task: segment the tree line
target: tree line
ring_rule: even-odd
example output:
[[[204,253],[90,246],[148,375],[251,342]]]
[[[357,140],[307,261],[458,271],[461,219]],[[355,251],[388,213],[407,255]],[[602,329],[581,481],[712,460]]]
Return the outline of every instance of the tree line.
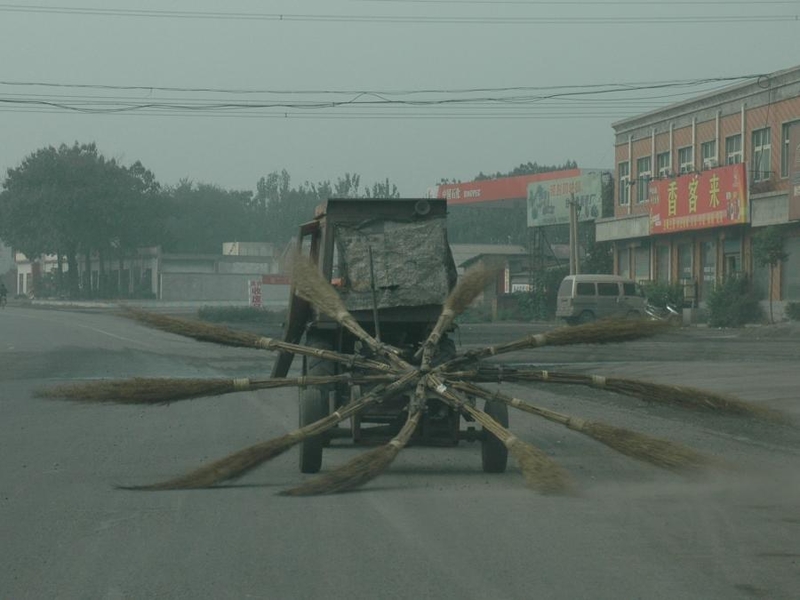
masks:
[[[310,219],[316,206],[331,197],[400,198],[399,188],[387,179],[364,186],[358,173],[346,173],[332,181],[294,183],[285,169],[261,176],[253,190],[228,190],[214,184],[183,180],[172,186],[162,185],[139,160],[130,165],[102,156],[95,143],[77,144],[49,146],[27,155],[18,167],[8,169],[0,190],[0,241],[32,258],[47,253],[58,258],[57,280],[60,291],[74,297],[91,294],[90,281],[78,281],[78,260],[85,260],[84,277],[91,273],[90,259],[98,258],[101,292],[106,271],[113,264],[136,254],[138,247],[159,246],[167,253],[220,254],[224,241],[270,242],[282,250],[296,232],[298,225]],[[499,210],[476,207],[450,207],[447,230],[452,243],[478,243],[527,244],[526,212],[524,200],[515,210]],[[577,168],[573,160],[560,165],[522,164],[508,172],[491,175],[478,174],[473,180],[480,180]]]
[[[29,257],[50,254],[58,258],[58,278],[64,291],[74,298],[89,292],[89,281],[78,281],[78,260],[87,260],[86,274],[91,272],[88,263],[93,255],[99,259],[101,280],[108,265],[132,255],[141,247],[161,246],[164,252],[219,254],[224,241],[270,241],[280,248],[289,242],[299,224],[312,217],[315,206],[329,197],[399,197],[398,188],[387,179],[362,187],[360,175],[348,172],[336,180],[294,185],[287,170],[273,172],[259,179],[255,191],[224,189],[216,185],[183,180],[173,186],[163,186],[139,160],[128,166],[103,156],[94,143],[43,147],[25,157],[18,167],[8,169],[0,191],[0,240]]]

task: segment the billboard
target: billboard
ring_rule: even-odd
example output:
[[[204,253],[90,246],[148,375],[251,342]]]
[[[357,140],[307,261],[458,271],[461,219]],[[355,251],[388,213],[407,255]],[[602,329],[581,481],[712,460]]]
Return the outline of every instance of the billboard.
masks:
[[[598,171],[573,177],[561,178],[545,182],[538,182],[529,184],[527,190],[527,221],[528,227],[536,227],[569,223],[570,201],[574,199],[579,208],[578,217],[579,221],[593,220],[601,216],[602,208],[602,174]]]
[[[650,234],[661,234],[747,223],[748,209],[745,164],[735,164],[697,173],[686,174],[678,177],[651,181],[649,187],[650,219]]]
[[[446,198],[449,205],[460,205],[517,199],[526,200],[528,187],[531,183],[567,177],[574,177],[580,175],[580,169],[571,169],[569,170],[555,171],[531,175],[524,175],[453,184],[444,184],[428,189],[428,198]]]

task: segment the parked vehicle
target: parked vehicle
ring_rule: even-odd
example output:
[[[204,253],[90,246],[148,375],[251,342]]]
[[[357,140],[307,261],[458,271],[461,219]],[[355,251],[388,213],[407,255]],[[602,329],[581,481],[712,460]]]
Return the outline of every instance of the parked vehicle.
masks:
[[[570,324],[584,323],[607,318],[630,318],[641,317],[646,314],[646,297],[641,287],[632,280],[620,276],[603,274],[581,274],[565,276],[560,285],[557,298],[556,316],[563,319]]]

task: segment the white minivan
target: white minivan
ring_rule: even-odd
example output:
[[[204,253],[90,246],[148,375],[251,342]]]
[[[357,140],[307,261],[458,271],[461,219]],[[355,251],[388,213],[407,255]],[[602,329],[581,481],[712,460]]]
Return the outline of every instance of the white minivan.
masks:
[[[625,318],[640,317],[645,315],[646,298],[641,287],[632,280],[620,276],[600,274],[581,274],[566,276],[560,285],[557,298],[556,317],[564,319],[568,324],[584,323],[606,318]]]

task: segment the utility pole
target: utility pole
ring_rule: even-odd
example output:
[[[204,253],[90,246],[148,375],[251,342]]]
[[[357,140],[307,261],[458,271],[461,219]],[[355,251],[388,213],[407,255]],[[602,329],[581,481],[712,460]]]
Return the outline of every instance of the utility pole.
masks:
[[[578,234],[578,207],[573,192],[568,202],[569,208],[569,236],[570,258],[570,275],[580,274]]]

